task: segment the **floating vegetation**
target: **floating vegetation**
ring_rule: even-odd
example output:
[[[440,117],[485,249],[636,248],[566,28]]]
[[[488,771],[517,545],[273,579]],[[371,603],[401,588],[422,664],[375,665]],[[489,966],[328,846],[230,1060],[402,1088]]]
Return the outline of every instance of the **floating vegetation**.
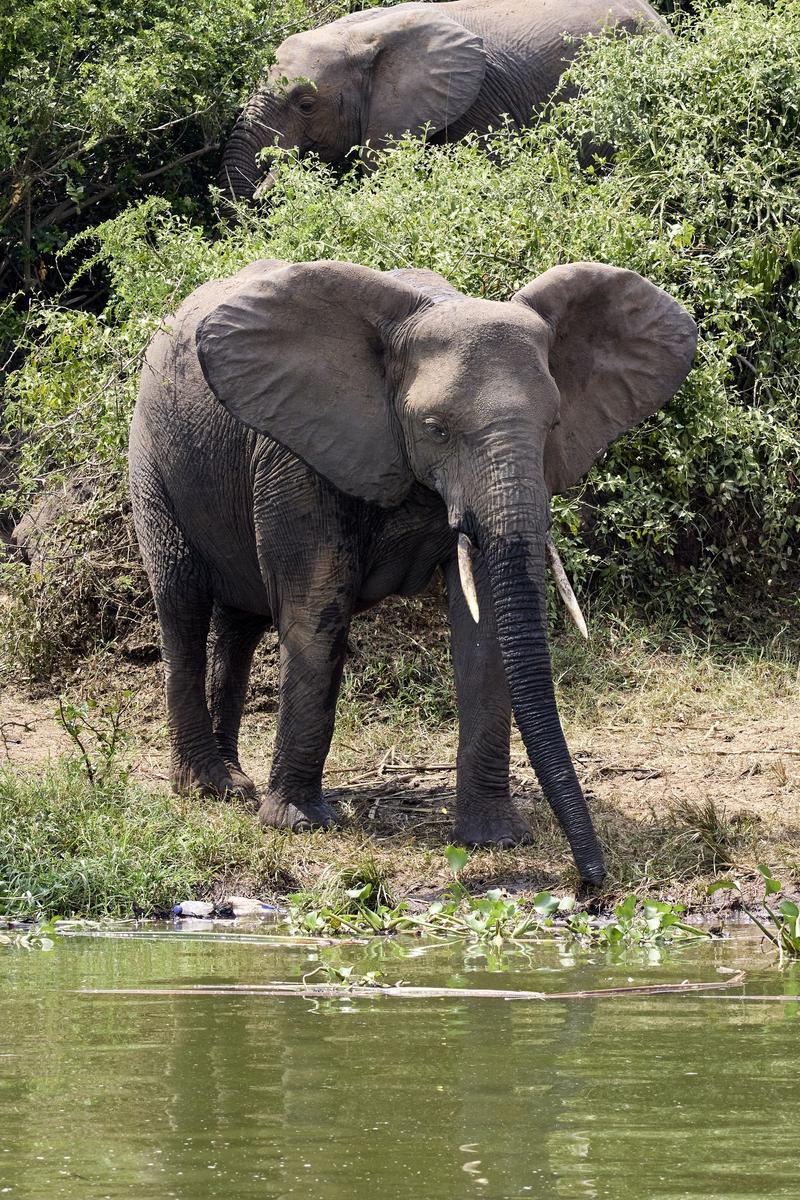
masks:
[[[758,870],[763,880],[764,893],[761,903],[766,913],[766,922],[761,919],[746,902],[740,882],[734,878],[720,879],[709,885],[707,894],[711,895],[721,890],[730,890],[738,893],[742,909],[777,951],[780,965],[786,960],[800,959],[800,905],[787,897],[778,903],[776,910],[769,899],[782,892],[783,886],[768,866],[759,865]]]
[[[351,978],[351,970],[339,969],[338,977],[324,983],[311,983],[309,975],[299,982],[276,982],[264,984],[200,984],[174,988],[148,987],[78,989],[79,994],[90,996],[200,997],[219,996],[296,996],[325,999],[355,996],[372,997],[380,996],[421,999],[491,999],[509,1001],[555,1001],[623,998],[666,994],[671,995],[713,991],[740,986],[746,977],[742,970],[721,981],[642,985],[558,992],[548,992],[527,990],[412,986],[401,981],[395,984],[380,984],[372,971],[362,978]],[[772,996],[751,998],[773,1000]],[[782,1002],[793,997],[778,997]]]
[[[58,937],[56,926],[57,917],[36,927],[21,928],[5,927],[0,929],[0,948],[6,948],[31,951],[48,951],[54,948]]]
[[[612,918],[604,918],[579,909],[574,894],[561,897],[543,890],[531,899],[513,897],[501,888],[492,889],[479,898],[471,895],[459,879],[471,856],[461,847],[448,846],[444,852],[454,878],[442,897],[420,911],[413,911],[407,902],[387,903],[385,888],[373,880],[359,881],[351,868],[345,888],[336,874],[325,874],[316,889],[291,894],[285,924],[299,934],[329,937],[397,934],[402,933],[431,936],[458,936],[501,944],[506,941],[529,942],[551,937],[572,938],[585,945],[611,946],[642,946],[708,938],[710,933],[683,920],[685,908],[681,904],[649,900],[640,901],[631,894],[614,908]]]

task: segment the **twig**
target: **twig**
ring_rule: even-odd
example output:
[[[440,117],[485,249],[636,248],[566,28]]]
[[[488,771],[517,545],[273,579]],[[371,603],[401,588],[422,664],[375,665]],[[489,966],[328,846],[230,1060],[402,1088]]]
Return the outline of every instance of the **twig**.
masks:
[[[162,175],[172,169],[185,164],[209,153],[217,148],[215,144],[210,144],[188,153],[156,169],[141,173],[128,180],[120,179],[115,183],[77,202],[67,201],[55,207],[37,223],[37,229],[56,224],[77,213],[81,213],[91,206],[116,194],[123,186],[136,187]]]
[[[23,246],[24,259],[23,264],[23,279],[25,292],[30,294],[32,281],[31,264],[31,187],[28,181],[25,186],[24,201]]]
[[[608,765],[604,766],[599,766],[589,773],[588,777],[601,776],[611,774],[624,774],[629,773],[638,775],[638,781],[644,781],[662,777],[663,771],[655,769],[648,769],[641,765],[628,766],[616,765]]]
[[[724,996],[700,997],[705,999],[730,1000],[753,1002],[761,1001],[770,1002],[800,1003],[800,995],[788,994],[790,995],[768,994],[743,994],[738,996]]]
[[[522,990],[419,987],[403,985],[388,986],[372,985],[312,984],[281,982],[259,985],[240,984],[226,985],[197,985],[179,988],[93,988],[75,989],[80,995],[114,995],[162,997],[183,996],[276,996],[285,995],[315,998],[369,997],[384,996],[424,999],[440,998],[521,1000],[534,1001],[617,998],[644,995],[677,994],[735,987],[743,982],[746,972],[740,971],[729,979],[720,982],[653,985],[561,992],[526,991]]]
[[[381,767],[380,773],[386,773],[390,772],[394,773],[411,774],[430,772],[449,772],[457,769],[455,764],[436,764],[426,765],[420,764],[398,765],[386,764]]]
[[[396,747],[393,744],[383,755],[377,768],[377,772],[380,776],[385,772],[387,763],[390,759],[393,764],[394,760],[394,756]]]
[[[706,755],[729,756],[755,755],[772,754],[792,756],[800,756],[800,750],[796,749],[764,748],[752,748],[735,750],[713,749],[700,750],[684,749],[678,753],[702,756]]]

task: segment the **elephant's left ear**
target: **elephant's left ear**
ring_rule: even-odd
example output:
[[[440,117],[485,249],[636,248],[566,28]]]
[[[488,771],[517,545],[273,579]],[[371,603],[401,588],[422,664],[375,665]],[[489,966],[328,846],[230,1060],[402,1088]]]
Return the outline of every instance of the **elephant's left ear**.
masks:
[[[427,125],[431,132],[438,132],[455,123],[473,104],[483,83],[486,62],[482,38],[442,13],[439,5],[404,5],[379,11],[371,10],[359,15],[363,20],[348,19],[351,24],[348,30],[352,51],[362,59],[370,76],[367,110],[362,125],[362,141],[377,149],[386,136],[399,137],[406,131],[416,132]]]
[[[574,486],[615,438],[658,410],[674,395],[690,371],[696,348],[697,326],[687,311],[668,294],[632,271],[594,263],[576,263],[552,268],[514,295],[512,301],[530,306],[546,323],[549,336],[549,368],[561,394],[560,420],[549,435],[545,450],[545,475],[552,494]]]

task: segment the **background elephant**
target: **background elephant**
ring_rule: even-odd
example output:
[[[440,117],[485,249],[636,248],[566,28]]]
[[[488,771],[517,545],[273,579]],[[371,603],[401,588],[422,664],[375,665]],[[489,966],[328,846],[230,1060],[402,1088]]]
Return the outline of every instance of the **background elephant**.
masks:
[[[327,162],[341,161],[355,145],[379,147],[384,139],[427,127],[432,141],[455,141],[471,131],[482,133],[499,126],[504,113],[521,127],[554,91],[566,63],[576,52],[580,39],[611,24],[634,30],[646,26],[668,32],[668,27],[646,0],[457,0],[448,3],[406,4],[357,12],[317,29],[294,35],[282,43],[264,82],[250,98],[226,145],[220,179],[223,189],[237,198],[249,198],[274,182],[259,152],[274,145],[314,153]]]
[[[602,856],[564,738],[555,702],[547,641],[544,566],[550,494],[571,487],[616,436],[663,405],[683,382],[695,353],[696,325],[679,304],[634,272],[588,263],[554,267],[503,303],[465,298],[432,271],[403,270],[385,273],[338,261],[294,265],[265,260],[195,291],[150,345],[131,429],[130,477],[137,532],[155,598],[162,635],[175,788],[254,791],[238,760],[238,732],[253,651],[270,622],[280,636],[280,696],[273,763],[258,815],[263,824],[299,829],[336,820],[320,791],[352,615],[391,594],[413,595],[442,567],[446,576],[460,721],[455,837],[463,843],[510,845],[531,834],[509,795],[509,740],[512,709],[538,779],[569,840],[581,877],[597,883],[604,875]],[[459,576],[457,542],[470,538],[475,578],[462,560],[466,590],[477,587],[479,623],[469,614]]]

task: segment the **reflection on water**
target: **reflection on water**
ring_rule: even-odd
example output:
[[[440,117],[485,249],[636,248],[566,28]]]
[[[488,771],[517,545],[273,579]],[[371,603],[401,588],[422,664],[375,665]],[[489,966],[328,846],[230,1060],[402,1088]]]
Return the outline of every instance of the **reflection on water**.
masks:
[[[466,987],[497,986],[501,968],[508,986],[552,991],[717,978],[717,966],[748,967],[748,992],[800,992],[800,978],[778,973],[747,939],[684,950],[663,963],[645,953],[616,961],[599,954],[566,956],[550,945],[498,957],[475,947],[386,943],[313,949],[173,938],[112,940],[85,937],[64,940],[54,952],[0,955],[0,1195],[14,1198],[242,1200],[298,1196],[330,1200],[387,1196],[391,1200],[550,1197],[626,1200],[796,1197],[800,1106],[797,1081],[797,1006],[679,995],[532,1004],[484,1000],[345,999],[325,1002],[266,996],[87,997],[72,989],[296,980],[322,962],[355,964],[356,974],[381,968],[387,980]]]

